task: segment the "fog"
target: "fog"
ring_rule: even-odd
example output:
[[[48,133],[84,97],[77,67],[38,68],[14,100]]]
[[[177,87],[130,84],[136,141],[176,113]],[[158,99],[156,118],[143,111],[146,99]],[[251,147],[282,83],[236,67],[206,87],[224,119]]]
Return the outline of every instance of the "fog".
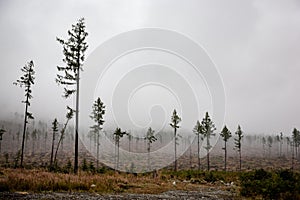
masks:
[[[300,81],[298,77],[300,73],[300,2],[296,0],[276,1],[261,1],[257,0],[241,1],[236,0],[222,1],[192,1],[156,0],[114,1],[110,0],[92,1],[30,1],[0,1],[0,40],[1,70],[0,89],[2,96],[0,101],[1,119],[12,118],[15,112],[22,113],[25,105],[21,103],[25,91],[11,84],[21,76],[20,68],[31,59],[35,61],[36,75],[36,83],[33,88],[33,100],[30,109],[37,120],[52,120],[56,117],[63,122],[66,105],[75,103],[72,99],[66,101],[62,97],[62,88],[55,83],[56,65],[62,65],[62,49],[55,37],[66,38],[68,29],[81,17],[85,18],[88,35],[87,40],[89,47],[86,53],[87,61],[101,45],[118,34],[143,28],[157,28],[171,30],[186,36],[202,46],[216,67],[224,87],[226,100],[221,101],[225,109],[225,113],[217,113],[212,103],[213,97],[204,77],[194,77],[187,64],[174,57],[169,58],[167,54],[149,50],[125,56],[117,61],[113,65],[96,84],[89,85],[89,66],[84,66],[82,82],[83,95],[89,88],[94,96],[100,96],[107,106],[106,124],[107,128],[119,125],[126,129],[144,128],[153,125],[156,129],[167,128],[174,108],[179,109],[184,129],[191,130],[197,119],[201,120],[206,110],[212,113],[212,119],[219,115],[218,132],[224,123],[234,132],[239,123],[245,133],[274,134],[281,132],[290,135],[293,127],[300,128],[299,113]],[[148,78],[157,81],[165,80],[165,84],[141,84],[137,78]],[[150,66],[141,75],[136,67],[144,65]],[[87,113],[80,122],[88,127]],[[130,118],[126,117],[123,112],[129,113]],[[185,108],[181,102],[190,105]],[[174,83],[173,87],[163,87]],[[167,70],[173,67],[172,73]],[[112,91],[120,92],[114,95]],[[118,110],[118,106],[124,106]]]

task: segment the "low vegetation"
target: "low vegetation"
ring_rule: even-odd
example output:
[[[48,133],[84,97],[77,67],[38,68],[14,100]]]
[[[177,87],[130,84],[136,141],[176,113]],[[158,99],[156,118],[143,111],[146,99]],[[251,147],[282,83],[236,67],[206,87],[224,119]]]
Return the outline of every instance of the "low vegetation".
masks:
[[[117,172],[106,168],[101,168],[101,170],[91,172],[89,166],[86,171],[81,170],[78,175],[59,172],[54,173],[43,169],[1,169],[0,176],[0,192],[6,191],[13,192],[19,191],[38,192],[93,192],[105,194],[106,193],[145,193],[152,194],[159,193],[171,190],[196,190],[202,187],[217,187],[218,189],[232,192],[233,196],[238,196],[246,198],[281,199],[300,199],[300,173],[289,171],[290,170],[268,171],[261,169],[248,172],[203,171],[195,170],[182,170],[178,171],[168,170],[162,170],[156,173],[133,174]]]

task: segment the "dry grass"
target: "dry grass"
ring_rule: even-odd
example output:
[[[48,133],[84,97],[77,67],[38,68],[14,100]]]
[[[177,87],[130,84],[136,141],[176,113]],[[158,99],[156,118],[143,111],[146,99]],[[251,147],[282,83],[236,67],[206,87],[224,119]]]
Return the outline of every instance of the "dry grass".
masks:
[[[38,192],[51,191],[87,192],[108,193],[120,193],[124,192],[133,193],[159,193],[173,189],[188,190],[194,189],[197,186],[190,184],[181,182],[177,182],[176,185],[173,185],[173,180],[161,178],[161,174],[157,178],[153,178],[151,174],[140,174],[136,176],[132,174],[120,173],[93,174],[85,172],[80,172],[78,175],[72,174],[55,173],[36,169],[31,170],[19,169],[0,169],[1,173],[0,178],[0,191],[11,191],[9,192],[22,191]]]

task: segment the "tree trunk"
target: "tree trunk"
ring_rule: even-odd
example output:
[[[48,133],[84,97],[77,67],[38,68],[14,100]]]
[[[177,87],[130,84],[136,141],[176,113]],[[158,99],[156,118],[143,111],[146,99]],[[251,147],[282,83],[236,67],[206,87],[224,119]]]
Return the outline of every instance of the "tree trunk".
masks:
[[[197,145],[198,145],[197,149],[198,159],[198,170],[202,169],[201,168],[200,152],[200,140],[199,136],[200,137],[198,132],[197,139]]]
[[[79,111],[79,86],[80,68],[80,63],[79,58],[80,54],[78,51],[77,63],[78,67],[77,70],[76,83],[77,87],[76,92],[76,111],[75,128],[75,151],[74,168],[74,173],[76,174],[78,171],[78,135]]]
[[[22,140],[21,155],[21,164],[20,162],[21,169],[23,166],[23,161],[24,153],[24,149],[25,143],[24,145],[25,140],[26,132],[27,119],[28,105],[29,104],[25,103],[26,104],[25,109],[24,123],[23,132]],[[27,103],[29,99],[29,97],[27,94],[26,101]]]
[[[118,140],[117,149],[117,171],[119,168],[119,142]]]
[[[151,171],[150,160],[150,142],[148,142],[148,170]]]
[[[51,156],[50,163],[50,167],[53,168],[53,161],[54,147],[55,135],[55,131],[53,131],[52,145],[51,150]]]
[[[294,145],[295,144],[291,145],[292,153],[292,167],[291,168],[293,172],[294,166]]]
[[[208,136],[206,136],[207,142],[207,170],[210,171],[210,162],[209,149],[210,144],[209,141]]]
[[[99,166],[99,144],[100,146],[99,141],[99,133],[97,130],[97,164],[96,165],[98,170]]]
[[[239,166],[240,172],[241,170],[241,162],[242,164],[241,155],[241,150],[240,148],[239,155],[240,162]]]
[[[176,153],[177,149],[176,148],[177,148],[176,135],[176,131],[177,131],[175,127],[174,132],[174,134],[175,138],[174,136],[175,143],[174,141],[175,145],[174,143],[175,147],[175,157],[174,167],[174,171],[177,171],[177,158],[176,160],[177,156]],[[176,127],[176,124],[175,125]]]
[[[189,155],[190,165],[190,169],[192,169],[192,143],[191,146],[189,148]]]
[[[226,173],[227,170],[227,147],[226,143],[227,143],[225,140],[225,145],[224,149],[225,153],[225,168],[224,169]]]

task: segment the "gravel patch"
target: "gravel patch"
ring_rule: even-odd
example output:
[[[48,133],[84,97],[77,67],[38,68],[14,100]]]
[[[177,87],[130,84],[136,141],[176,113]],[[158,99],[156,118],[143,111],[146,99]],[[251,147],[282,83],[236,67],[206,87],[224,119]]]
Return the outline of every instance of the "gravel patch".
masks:
[[[156,200],[180,199],[187,200],[194,200],[198,199],[209,200],[225,200],[234,199],[235,195],[230,192],[216,189],[205,189],[207,190],[193,191],[178,191],[180,190],[169,191],[159,194],[128,194],[124,193],[120,194],[108,194],[86,193],[56,193],[58,192],[52,193],[32,193],[20,192],[12,193],[6,192],[0,193],[0,199],[11,200],[52,200],[56,199],[73,200],[102,200],[106,199],[113,200]]]

